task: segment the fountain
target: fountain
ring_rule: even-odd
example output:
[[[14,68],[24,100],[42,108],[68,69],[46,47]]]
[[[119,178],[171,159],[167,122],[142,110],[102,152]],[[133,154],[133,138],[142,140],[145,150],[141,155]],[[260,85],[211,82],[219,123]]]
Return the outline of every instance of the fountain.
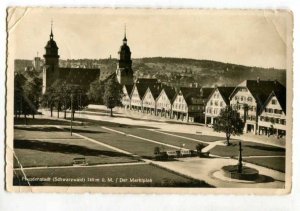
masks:
[[[233,179],[244,180],[253,181],[259,178],[259,171],[253,168],[243,166],[242,161],[242,145],[240,140],[239,145],[239,155],[238,164],[236,165],[231,165],[223,166],[222,168],[222,172],[224,176]]]

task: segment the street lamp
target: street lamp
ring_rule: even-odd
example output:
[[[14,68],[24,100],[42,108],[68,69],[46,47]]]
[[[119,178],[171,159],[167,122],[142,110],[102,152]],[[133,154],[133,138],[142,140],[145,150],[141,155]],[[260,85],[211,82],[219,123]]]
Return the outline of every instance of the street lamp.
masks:
[[[70,131],[72,137],[72,131],[73,117],[73,94],[71,91],[71,116],[70,127]]]

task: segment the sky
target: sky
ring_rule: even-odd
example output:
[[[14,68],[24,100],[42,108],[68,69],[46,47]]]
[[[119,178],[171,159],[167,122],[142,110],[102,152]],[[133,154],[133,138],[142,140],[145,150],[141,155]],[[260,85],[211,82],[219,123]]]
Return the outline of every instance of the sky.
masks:
[[[207,10],[193,9],[189,10],[163,9],[96,9],[88,8],[84,9],[72,8],[65,9],[61,8],[11,8],[8,13],[8,53],[13,54],[15,59],[33,59],[38,53],[41,57],[44,53],[44,48],[49,38],[52,19],[54,39],[57,43],[61,59],[80,59],[87,58],[91,59],[108,58],[111,54],[112,58],[117,58],[119,49],[124,35],[124,25],[126,24],[127,39],[132,53],[132,58],[153,57],[169,57],[203,59],[260,67],[285,69],[287,65],[287,44],[291,38],[291,15],[283,11],[223,10]]]

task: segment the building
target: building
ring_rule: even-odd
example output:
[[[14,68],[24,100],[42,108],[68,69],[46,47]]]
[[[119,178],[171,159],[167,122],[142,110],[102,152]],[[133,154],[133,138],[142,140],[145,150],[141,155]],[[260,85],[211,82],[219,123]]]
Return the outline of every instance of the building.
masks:
[[[130,109],[131,107],[131,94],[133,89],[133,85],[123,85],[123,94],[124,94],[122,98],[122,103],[125,109]]]
[[[138,83],[139,84],[134,84],[130,98],[131,100],[131,109],[137,111],[142,112],[143,110],[143,101],[142,101],[145,94],[148,88],[148,86],[147,85]]]
[[[37,54],[36,58],[35,56],[34,59],[32,63],[33,63],[33,65],[34,69],[38,72],[42,71],[42,69],[43,63],[41,59]]]
[[[209,97],[214,89],[215,88],[210,88],[204,87],[200,89],[200,94],[199,107],[200,105],[199,112],[199,116],[197,121],[201,123],[205,123],[205,111],[207,102],[209,98]]]
[[[125,28],[124,38],[123,39],[123,44],[120,48],[119,53],[118,51],[119,57],[119,59],[116,72],[116,77],[118,81],[121,85],[133,85],[133,72],[132,67],[131,52],[129,46],[127,45],[126,30]]]
[[[176,92],[174,88],[169,86],[163,86],[161,91],[159,95],[156,100],[156,114],[159,116],[163,117],[167,117],[171,118],[172,110],[172,105]]]
[[[267,99],[273,91],[276,91],[285,87],[277,81],[263,81],[258,78],[257,80],[246,80],[241,83],[236,87],[232,93],[229,98],[231,106],[238,111],[245,124],[244,132],[250,132],[256,134],[258,129],[258,119],[260,112],[264,105]],[[284,98],[286,95],[284,92]]]
[[[206,105],[205,112],[205,125],[213,125],[215,121],[215,118],[219,116],[222,109],[223,109],[227,106],[230,105],[229,97],[233,91],[235,87],[215,87],[208,98]]]
[[[283,86],[282,88],[271,92],[260,112],[260,115],[258,119],[258,134],[261,135],[276,135],[278,138],[286,135],[286,90]]]
[[[154,83],[149,85],[142,100],[143,110],[143,112],[149,113],[155,115],[156,115],[156,100],[159,95],[161,91],[161,84],[157,83]]]
[[[174,99],[172,106],[172,119],[174,119],[189,122],[199,122],[200,120],[200,112],[201,108],[203,105],[201,94],[201,88],[193,88],[181,87],[180,89],[175,96]]]
[[[88,89],[90,84],[94,81],[100,79],[100,69],[75,68],[59,68],[59,60],[58,47],[54,39],[53,31],[51,26],[50,38],[45,47],[45,52],[44,56],[45,62],[43,69],[43,84],[42,91],[44,95],[49,88],[53,85],[55,81],[60,80],[60,83],[65,82],[68,84],[75,85],[79,87],[84,90]]]

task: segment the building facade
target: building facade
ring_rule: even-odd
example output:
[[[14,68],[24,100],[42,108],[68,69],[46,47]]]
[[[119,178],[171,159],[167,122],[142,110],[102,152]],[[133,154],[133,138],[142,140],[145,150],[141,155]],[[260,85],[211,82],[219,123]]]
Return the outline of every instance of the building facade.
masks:
[[[258,128],[258,120],[260,112],[264,105],[267,99],[272,92],[284,88],[278,81],[262,81],[258,78],[257,80],[246,80],[241,83],[237,86],[229,97],[230,101],[230,105],[239,112],[241,119],[245,122],[244,132],[248,133],[248,132],[252,133],[257,134]]]
[[[133,87],[133,85],[123,85],[123,86],[122,90],[124,95],[123,94],[122,101],[122,105],[123,105],[125,109],[130,109],[131,107],[131,94]]]
[[[285,97],[283,97],[285,92],[285,88],[282,92],[274,91],[272,92],[266,101],[265,104],[262,109],[258,120],[258,134],[261,135],[268,135],[266,136],[274,135],[278,137],[278,138],[286,136],[286,101]]]
[[[216,87],[208,98],[206,105],[205,112],[205,125],[211,126],[214,124],[215,120],[220,114],[221,110],[225,108],[226,106],[230,105],[229,97],[232,92],[234,89],[234,87]]]
[[[172,110],[172,106],[174,98],[174,97],[176,93],[174,88],[168,86],[164,86],[161,91],[159,95],[156,100],[156,114],[159,116],[164,117],[171,118]]]
[[[147,86],[143,84],[134,84],[131,95],[130,100],[131,98],[131,109],[137,111],[142,112],[143,110],[143,102],[142,100],[144,96],[146,91],[147,91],[148,86]]]
[[[158,114],[156,112],[156,100],[161,91],[161,85],[159,84],[152,84],[150,85],[149,85],[142,100],[143,108],[143,112],[149,113],[154,115]]]

